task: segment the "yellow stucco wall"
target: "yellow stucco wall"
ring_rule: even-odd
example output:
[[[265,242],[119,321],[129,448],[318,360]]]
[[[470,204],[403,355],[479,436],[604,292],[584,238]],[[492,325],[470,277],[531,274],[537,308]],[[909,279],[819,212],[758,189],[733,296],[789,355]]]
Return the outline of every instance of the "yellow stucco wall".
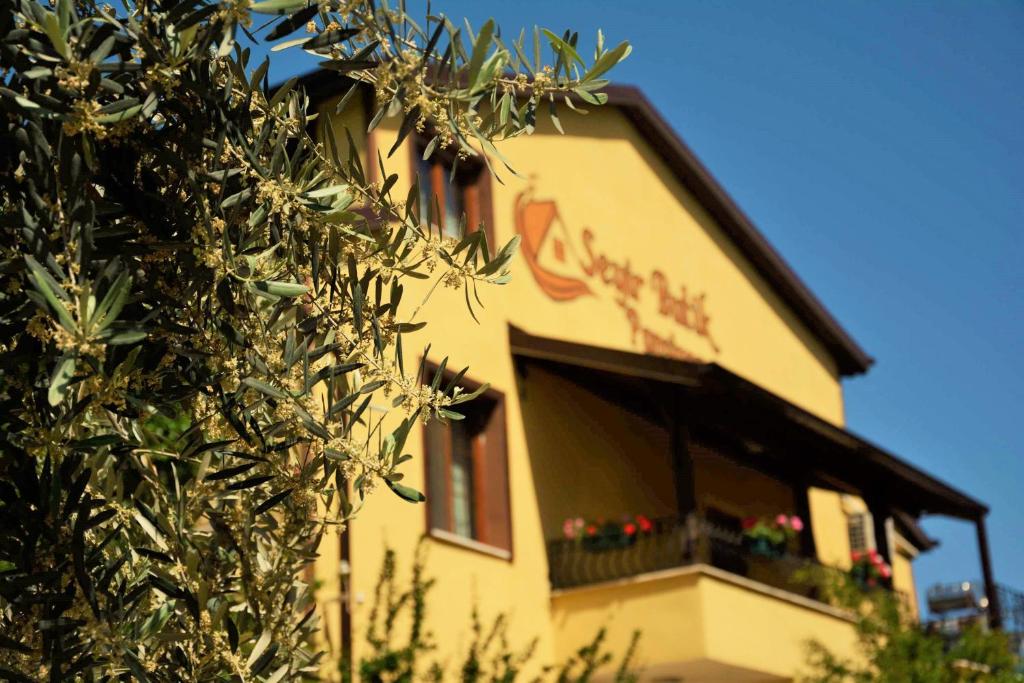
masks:
[[[813,524],[814,538],[818,557],[824,564],[846,568],[850,567],[850,547],[847,529],[847,516],[842,503],[842,495],[836,492],[817,488],[810,488],[808,495]]]
[[[907,545],[905,541],[897,540],[897,548],[893,555],[892,567],[893,571],[893,586],[905,601],[911,615],[915,619],[919,618],[919,609],[912,563],[913,555],[906,550]]]
[[[666,436],[639,417],[622,413],[603,400],[582,391],[566,402],[564,380],[533,370],[526,380],[517,376],[508,347],[509,322],[537,335],[632,351],[642,351],[614,291],[598,278],[583,277],[594,293],[569,302],[554,302],[542,290],[519,256],[511,285],[484,289],[478,325],[469,318],[461,292],[439,288],[419,315],[431,325],[404,339],[407,367],[419,361],[417,350],[431,341],[433,361],[450,355],[449,367],[470,366],[469,376],[503,392],[506,405],[513,541],[511,560],[439,540],[428,542],[428,573],[438,580],[431,594],[428,625],[442,645],[435,658],[452,664],[468,642],[471,609],[478,604],[485,622],[501,611],[510,616],[510,643],[517,647],[539,638],[532,667],[555,662],[571,643],[590,636],[614,614],[612,643],[623,645],[634,625],[644,629],[644,657],[653,662],[668,647],[676,659],[688,653],[730,661],[729,628],[797,635],[812,633],[846,648],[849,625],[841,619],[701,577],[683,578],[671,593],[671,611],[657,586],[623,588],[610,597],[550,597],[544,540],[558,534],[562,518],[575,514],[611,516],[625,512],[670,513],[674,504]],[[529,190],[537,200],[555,200],[571,249],[583,251],[582,229],[592,230],[591,248],[628,265],[646,281],[632,305],[644,325],[699,359],[714,361],[838,425],[843,421],[842,393],[835,366],[822,347],[757,274],[617,110],[607,109],[563,118],[570,135],[559,136],[543,124],[536,135],[507,142],[501,147],[524,179],[502,171],[503,184],[492,182],[495,229],[500,244],[513,238],[515,198]],[[365,621],[385,544],[400,550],[400,574],[407,578],[413,546],[427,530],[425,510],[381,490],[370,497],[350,533],[352,560],[349,597],[354,611],[353,657],[363,653]],[[713,341],[662,317],[649,274],[663,270],[674,289],[686,286],[689,297],[703,291]],[[824,560],[847,558],[845,522],[836,494],[814,490],[810,496],[815,539]],[[405,466],[405,484],[423,490],[422,432],[413,430],[407,448],[416,458]],[[791,671],[797,662],[796,640],[783,648],[766,648],[762,670]],[[317,576],[327,585],[336,585],[338,545],[333,539],[324,546]],[[395,196],[406,196],[411,160],[407,143],[386,164],[402,176]],[[722,466],[712,463],[699,471],[719,498],[746,494],[722,485]],[[374,133],[376,149],[387,151],[395,139],[397,122],[387,122]],[[362,124],[361,112],[322,118],[321,127],[345,121]],[[407,281],[406,307],[414,308],[426,289]],[[337,603],[327,605],[328,625],[337,633]],[[772,488],[766,500],[784,505],[786,496]],[[335,102],[327,101],[320,111],[333,112]]]
[[[531,425],[528,446],[528,457],[534,481],[536,505],[540,511],[545,538],[557,538],[562,534],[562,522],[568,517],[611,518],[630,513],[662,518],[677,511],[668,436],[663,429],[555,375],[538,368],[532,368],[518,383],[523,422]],[[586,473],[586,485],[581,487],[581,473]]]

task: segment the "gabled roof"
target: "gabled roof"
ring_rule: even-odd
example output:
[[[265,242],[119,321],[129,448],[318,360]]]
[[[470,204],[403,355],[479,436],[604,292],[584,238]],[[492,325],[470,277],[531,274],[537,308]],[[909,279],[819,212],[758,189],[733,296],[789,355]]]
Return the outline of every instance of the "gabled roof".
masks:
[[[835,362],[840,376],[850,376],[866,372],[874,361],[833,317],[753,224],[639,89],[630,86],[610,85],[604,91],[608,96],[608,105],[621,110],[688,191],[693,195],[761,275],[798,317],[823,344]],[[321,69],[306,74],[299,79],[314,103],[339,93],[347,79]]]

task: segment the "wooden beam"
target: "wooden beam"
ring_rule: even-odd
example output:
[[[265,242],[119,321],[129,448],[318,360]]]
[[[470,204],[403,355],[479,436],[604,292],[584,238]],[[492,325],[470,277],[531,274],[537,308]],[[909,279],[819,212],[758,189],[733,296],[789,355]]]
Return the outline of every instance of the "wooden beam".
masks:
[[[339,552],[339,570],[347,566],[347,572],[343,573],[339,572],[339,595],[341,660],[338,664],[346,669],[342,672],[343,678],[352,679],[353,672],[352,649],[352,619],[353,613],[351,601],[352,585],[351,538],[351,524],[346,524],[340,535]]]
[[[817,555],[809,501],[809,485],[805,479],[797,479],[794,485],[794,494],[796,509],[796,513],[804,523],[804,528],[799,536],[801,553],[804,557],[817,559]]]
[[[999,629],[1002,625],[1002,615],[997,585],[994,579],[991,562],[990,553],[984,517],[979,517],[975,522],[984,583],[986,596],[988,602],[987,609],[989,624],[992,629]]]
[[[893,560],[889,543],[889,538],[887,521],[890,516],[889,508],[877,498],[865,499],[871,513],[875,544],[875,549],[885,560],[891,567]]]

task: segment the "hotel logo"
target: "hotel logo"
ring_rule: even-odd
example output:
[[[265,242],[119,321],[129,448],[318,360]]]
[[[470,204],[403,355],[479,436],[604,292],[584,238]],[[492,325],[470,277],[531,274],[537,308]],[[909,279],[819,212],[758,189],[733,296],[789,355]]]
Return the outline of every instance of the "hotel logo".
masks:
[[[718,354],[719,348],[713,336],[704,291],[691,293],[685,285],[675,286],[665,271],[654,269],[642,275],[634,268],[628,255],[608,254],[602,251],[597,234],[589,226],[573,232],[566,224],[555,200],[534,198],[532,187],[516,196],[514,207],[514,223],[521,240],[520,250],[533,278],[543,293],[555,302],[564,303],[583,298],[609,296],[623,312],[630,330],[632,343],[647,353],[695,361],[704,360],[699,356],[677,344],[676,335],[680,328],[696,335],[713,354]],[[663,330],[648,328],[643,318],[652,314]]]

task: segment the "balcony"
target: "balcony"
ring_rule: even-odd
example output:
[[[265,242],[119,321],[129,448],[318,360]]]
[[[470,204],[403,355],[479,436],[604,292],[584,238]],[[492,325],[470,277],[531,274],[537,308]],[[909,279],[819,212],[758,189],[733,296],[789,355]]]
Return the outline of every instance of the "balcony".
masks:
[[[669,517],[652,520],[652,530],[647,533],[638,533],[625,548],[588,549],[582,540],[558,539],[548,542],[548,563],[552,589],[561,590],[616,581],[677,568],[698,565],[713,567],[722,571],[801,598],[817,599],[818,591],[803,571],[819,565],[816,559],[789,552],[770,556],[752,549],[742,535],[719,526],[698,515],[690,515],[685,520]]]
[[[815,587],[796,579],[797,570],[816,566],[817,559],[840,565],[849,559],[843,496],[857,498],[870,514],[870,531],[877,552],[894,566],[894,587],[912,591],[913,579],[903,549],[926,550],[931,542],[915,525],[921,514],[944,514],[975,523],[986,586],[992,586],[984,524],[986,506],[855,435],[796,406],[720,366],[631,353],[539,337],[511,327],[510,345],[515,361],[518,396],[538,518],[547,539],[558,537],[565,519],[630,514],[657,520],[652,530],[619,547],[598,549],[585,542],[553,540],[546,544],[556,658],[566,658],[585,645],[598,629],[608,629],[608,642],[628,642],[633,628],[643,631],[644,680],[768,682],[792,680],[805,667],[807,641],[820,640],[842,659],[857,656],[852,616],[819,600]],[[741,531],[744,518],[773,519],[777,514],[798,515],[806,526],[777,558],[756,553],[744,543]],[[990,588],[989,602],[996,606],[999,596]]]
[[[815,560],[795,553],[769,557],[753,551],[739,535],[694,514],[683,520],[669,517],[655,520],[650,533],[638,535],[628,547],[593,550],[576,540],[557,539],[548,543],[552,617],[558,634],[556,645],[559,656],[566,656],[585,644],[597,628],[607,628],[610,642],[627,642],[632,629],[640,628],[645,680],[762,683],[789,681],[805,667],[807,642],[817,638],[844,657],[854,656],[856,638],[851,615],[817,600],[815,587],[795,576],[802,569],[816,566]]]

